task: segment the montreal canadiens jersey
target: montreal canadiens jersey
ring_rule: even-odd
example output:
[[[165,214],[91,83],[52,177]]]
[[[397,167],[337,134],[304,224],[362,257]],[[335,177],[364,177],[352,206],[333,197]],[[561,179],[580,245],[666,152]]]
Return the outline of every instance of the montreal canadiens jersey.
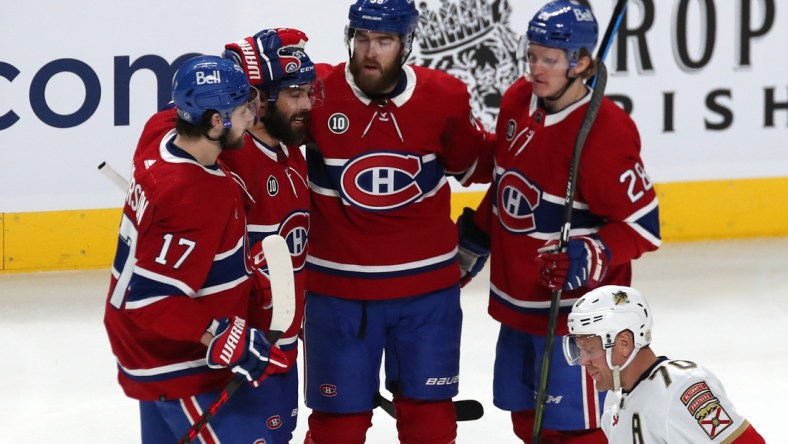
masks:
[[[558,238],[564,215],[563,210],[574,143],[591,95],[557,113],[548,114],[531,91],[531,83],[520,77],[503,96],[496,128],[498,145],[495,155],[494,181],[476,212],[474,220],[478,226],[491,234],[491,283],[489,311],[493,318],[511,327],[533,334],[544,334],[547,328],[551,291],[540,283],[538,266],[534,259],[546,241]],[[657,249],[660,245],[657,198],[640,156],[640,141],[638,131],[629,116],[611,101],[605,99],[586,141],[580,162],[571,226],[570,236],[595,235],[604,243],[610,254],[609,268],[602,284],[629,285],[631,277],[631,261],[645,252]],[[580,289],[562,293],[561,313],[557,326],[557,334],[566,334],[566,317],[572,305],[587,289]]]
[[[675,444],[724,443],[753,444],[765,442],[745,418],[738,413],[717,377],[702,367],[690,361],[672,360],[661,357],[653,367],[643,375],[630,392],[623,395],[620,399],[612,393],[608,393],[602,420],[602,427],[611,444]]]
[[[295,278],[296,310],[293,322],[276,344],[287,351],[295,353],[303,315],[305,287],[305,267],[309,226],[309,191],[306,177],[307,173],[306,162],[298,147],[281,144],[270,146],[248,133],[245,146],[240,150],[224,151],[220,156],[234,174],[240,176],[248,191],[250,200],[247,205],[247,229],[251,251],[255,263],[267,276],[267,267],[261,245],[263,239],[270,235],[281,235],[286,241],[291,254]],[[267,331],[270,324],[257,326]],[[291,362],[295,362],[295,356],[291,356]],[[270,317],[266,320],[270,323]]]
[[[355,85],[346,63],[332,67],[321,65],[318,70],[326,91],[323,105],[312,110],[310,133],[315,141],[306,148],[312,201],[307,286],[311,292],[352,299],[387,299],[418,295],[456,285],[460,275],[457,259],[457,231],[450,217],[450,187],[446,177],[471,174],[476,160],[485,149],[492,150],[494,137],[483,130],[472,115],[466,84],[441,71],[407,65],[403,67],[404,82],[390,98],[370,99]]]
[[[123,210],[104,319],[112,350],[117,360],[119,381],[127,396],[142,400],[174,399],[220,389],[233,377],[230,371],[208,369],[205,359],[206,348],[199,340],[213,319],[234,316],[246,317],[251,268],[246,239],[244,208],[240,187],[223,165],[205,167],[172,143],[175,137],[171,111],[164,111],[153,116],[146,125],[140,140],[138,150],[141,169],[135,167]]]

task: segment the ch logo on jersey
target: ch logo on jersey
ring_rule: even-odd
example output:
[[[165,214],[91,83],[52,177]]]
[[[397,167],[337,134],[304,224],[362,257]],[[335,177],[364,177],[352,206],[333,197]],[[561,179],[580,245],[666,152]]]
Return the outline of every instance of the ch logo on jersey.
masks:
[[[341,189],[344,198],[357,207],[371,211],[381,211],[390,210],[402,207],[420,198],[424,192],[419,185],[416,179],[423,169],[420,156],[397,153],[383,152],[372,152],[355,158],[346,164],[340,179]]]
[[[331,132],[338,135],[346,132],[349,128],[350,123],[348,118],[345,114],[341,113],[334,113],[329,117],[327,122],[328,128]]]
[[[499,220],[503,227],[512,233],[526,233],[536,229],[534,211],[540,203],[541,198],[539,189],[518,172],[510,170],[502,174],[497,184],[496,200]]]
[[[517,125],[515,120],[514,119],[510,119],[507,123],[506,132],[506,136],[505,136],[507,141],[512,141],[514,138],[516,131]]]
[[[269,195],[269,196],[273,197],[277,195],[279,191],[279,184],[277,178],[272,175],[270,175],[267,180],[266,184],[266,188]]]
[[[304,268],[307,254],[307,242],[309,226],[309,214],[305,211],[295,211],[287,216],[280,225],[279,230],[279,234],[285,239],[291,254],[294,270],[298,271]]]
[[[320,387],[320,391],[323,396],[329,397],[333,397],[337,395],[337,389],[335,385],[331,384],[322,384]]]
[[[274,430],[280,428],[283,424],[283,423],[279,415],[275,415],[267,419],[266,423],[268,428],[272,430]]]

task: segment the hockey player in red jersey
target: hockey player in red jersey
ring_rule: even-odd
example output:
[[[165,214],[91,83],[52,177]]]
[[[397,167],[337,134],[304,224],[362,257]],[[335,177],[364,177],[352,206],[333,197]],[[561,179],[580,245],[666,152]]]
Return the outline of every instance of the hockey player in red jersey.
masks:
[[[286,239],[291,254],[295,276],[296,311],[292,325],[276,343],[287,355],[292,367],[288,372],[270,377],[259,388],[265,393],[262,402],[270,408],[264,417],[274,444],[283,444],[290,441],[297,422],[298,402],[298,374],[296,364],[298,337],[302,326],[305,285],[305,266],[309,225],[309,196],[306,162],[298,146],[304,141],[310,112],[315,99],[313,87],[316,78],[314,65],[304,51],[304,46],[308,39],[304,33],[296,29],[281,28],[261,31],[253,36],[226,45],[224,55],[242,66],[252,86],[260,91],[261,99],[257,122],[247,133],[245,146],[241,150],[223,151],[220,157],[245,183],[251,199],[247,207],[247,228],[252,254],[260,273],[255,276],[265,281],[267,268],[261,247],[262,239],[275,233]],[[264,291],[255,293],[250,308],[250,323],[266,330],[270,317],[270,298],[267,292],[269,285],[263,282]]]
[[[495,157],[494,182],[475,212],[466,208],[458,223],[461,235],[460,248],[466,276],[471,276],[490,253],[490,315],[502,324],[497,342],[494,372],[494,405],[512,413],[514,433],[526,443],[531,441],[551,300],[551,290],[562,289],[557,335],[565,334],[566,315],[581,293],[602,284],[630,284],[632,260],[660,246],[657,197],[640,156],[640,138],[635,125],[626,113],[606,98],[586,141],[580,162],[567,251],[554,251],[563,221],[563,210],[574,143],[592,93],[584,81],[596,72],[596,63],[591,56],[598,37],[598,25],[590,9],[574,1],[560,0],[546,4],[531,20],[521,49],[528,72],[510,87],[502,99],[496,130],[499,142]],[[597,396],[590,376],[581,368],[567,366],[563,359],[553,359],[551,363],[541,442],[586,443],[605,442],[598,422],[603,396]]]
[[[350,8],[346,39],[351,61],[334,66],[318,65],[318,76],[325,84],[325,103],[312,111],[310,133],[315,142],[306,148],[312,204],[305,321],[306,404],[310,408],[308,444],[357,444],[365,441],[380,385],[381,358],[385,355],[385,386],[394,396],[399,438],[402,443],[450,444],[456,437],[455,409],[450,399],[458,393],[461,320],[456,229],[450,217],[450,187],[446,176],[462,177],[472,171],[474,163],[491,140],[472,116],[466,84],[444,72],[406,65],[419,15],[412,0],[357,0]]]
[[[126,395],[140,401],[142,443],[177,442],[234,375],[248,381],[199,435],[208,442],[247,442],[270,439],[264,424],[245,421],[255,411],[259,395],[253,388],[269,374],[283,371],[289,366],[283,352],[268,343],[262,332],[246,323],[252,268],[247,244],[242,189],[224,165],[216,159],[223,150],[239,149],[254,119],[257,99],[242,69],[229,60],[204,55],[184,62],[173,80],[173,99],[176,109],[159,112],[146,123],[137,151],[158,154],[150,163],[137,158],[120,223],[118,244],[105,310],[105,324],[118,369],[118,380]]]
[[[761,444],[766,441],[745,418],[737,412],[719,379],[708,370],[691,361],[670,359],[664,356],[657,356],[650,346],[652,336],[653,314],[646,300],[639,291],[629,287],[611,285],[597,288],[581,297],[573,306],[568,318],[569,335],[564,337],[564,355],[569,364],[583,366],[594,379],[597,390],[608,392],[601,424],[610,444],[642,443],[671,444],[731,443],[742,444]]]

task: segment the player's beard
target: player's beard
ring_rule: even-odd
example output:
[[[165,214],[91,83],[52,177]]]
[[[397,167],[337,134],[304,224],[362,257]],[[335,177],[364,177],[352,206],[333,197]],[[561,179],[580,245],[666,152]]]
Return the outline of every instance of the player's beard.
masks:
[[[287,115],[277,108],[273,103],[269,107],[265,116],[261,119],[268,133],[273,137],[288,145],[301,145],[305,138],[310,116],[309,112],[303,112]],[[303,120],[298,121],[299,117]]]
[[[245,141],[244,136],[246,132],[241,132],[240,134],[236,134],[230,129],[225,129],[219,140],[220,147],[222,151],[238,150],[244,147]]]
[[[377,62],[365,61],[359,57],[353,57],[350,62],[350,70],[354,78],[356,85],[366,94],[371,97],[384,95],[392,90],[399,81],[401,73],[401,66],[395,62],[388,65],[382,65]],[[375,65],[380,71],[374,74],[368,74],[364,72],[364,65]]]

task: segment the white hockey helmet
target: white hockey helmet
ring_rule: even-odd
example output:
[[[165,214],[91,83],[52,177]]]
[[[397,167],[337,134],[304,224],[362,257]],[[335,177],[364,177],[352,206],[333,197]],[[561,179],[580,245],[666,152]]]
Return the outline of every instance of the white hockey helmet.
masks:
[[[603,347],[606,351],[608,364],[613,369],[609,351],[614,347],[617,335],[623,331],[629,330],[633,333],[635,351],[630,358],[635,356],[637,351],[651,342],[652,327],[653,321],[650,309],[647,302],[638,290],[630,287],[610,285],[600,287],[587,293],[574,304],[568,318],[569,336],[565,337],[564,349],[567,360],[570,364],[577,364],[579,356],[572,337],[593,336],[600,336]],[[630,359],[621,368],[629,364]]]

